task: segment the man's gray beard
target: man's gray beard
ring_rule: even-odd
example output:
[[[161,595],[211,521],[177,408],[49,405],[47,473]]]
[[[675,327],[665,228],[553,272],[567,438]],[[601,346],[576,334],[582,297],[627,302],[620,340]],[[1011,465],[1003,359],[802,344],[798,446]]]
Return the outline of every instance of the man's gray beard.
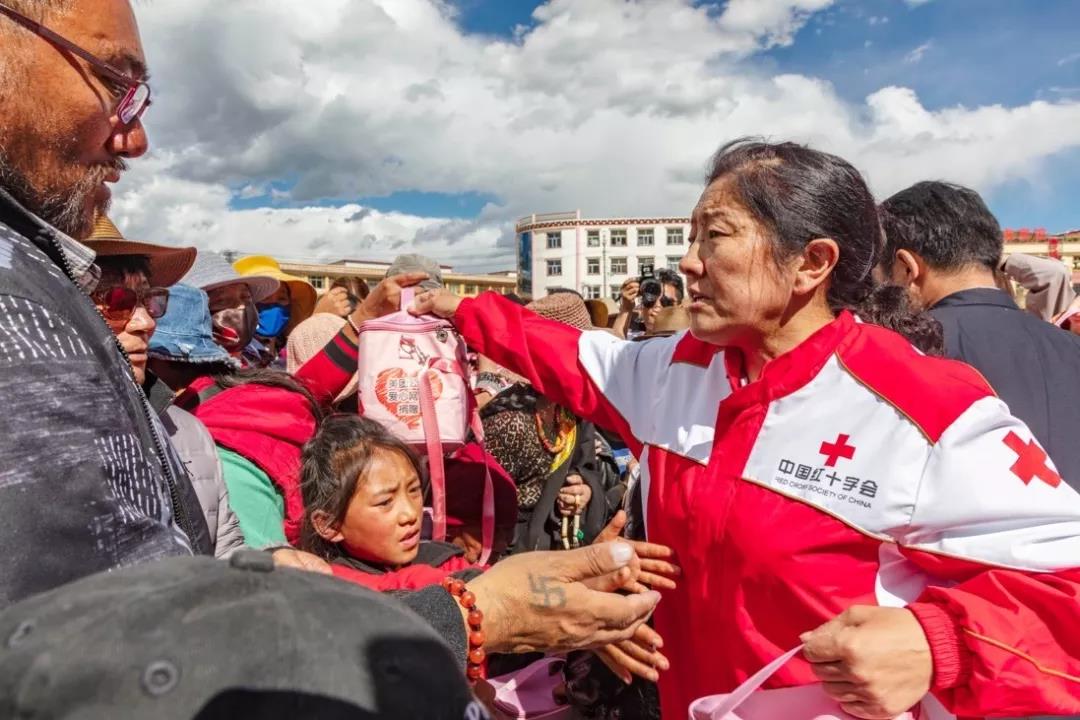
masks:
[[[64,190],[47,193],[40,192],[25,175],[14,168],[0,152],[0,186],[25,208],[60,231],[76,239],[84,239],[92,231],[92,221],[85,217],[86,198],[95,192],[100,184],[115,170],[126,171],[126,163],[118,158],[115,167],[97,166],[88,171],[78,183]],[[109,209],[107,201],[98,211],[103,214]]]

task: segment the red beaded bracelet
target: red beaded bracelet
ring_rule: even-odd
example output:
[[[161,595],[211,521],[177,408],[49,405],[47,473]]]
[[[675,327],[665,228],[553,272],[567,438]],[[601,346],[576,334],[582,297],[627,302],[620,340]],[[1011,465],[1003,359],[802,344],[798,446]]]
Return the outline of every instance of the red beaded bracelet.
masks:
[[[483,613],[476,605],[476,596],[470,591],[466,590],[464,581],[448,575],[442,582],[443,588],[459,601],[462,607],[468,611],[467,622],[469,627],[466,675],[470,682],[475,683],[486,677],[486,653],[483,648],[485,637],[482,631]]]

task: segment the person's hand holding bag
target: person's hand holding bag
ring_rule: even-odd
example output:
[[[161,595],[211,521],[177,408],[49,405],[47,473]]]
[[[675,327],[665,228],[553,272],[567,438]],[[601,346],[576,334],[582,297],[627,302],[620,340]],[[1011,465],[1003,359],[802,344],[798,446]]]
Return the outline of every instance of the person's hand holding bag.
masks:
[[[844,712],[870,720],[888,720],[912,708],[929,692],[933,676],[933,662],[930,647],[921,625],[913,613],[904,608],[854,606],[814,631],[803,634],[804,654],[827,694],[839,703]]]

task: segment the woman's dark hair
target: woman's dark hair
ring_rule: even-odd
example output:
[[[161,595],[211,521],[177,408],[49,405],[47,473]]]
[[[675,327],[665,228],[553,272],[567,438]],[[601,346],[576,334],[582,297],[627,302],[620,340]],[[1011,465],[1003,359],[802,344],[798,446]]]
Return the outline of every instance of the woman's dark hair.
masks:
[[[479,412],[481,419],[486,419],[503,412],[522,412],[531,413],[536,412],[539,401],[539,394],[531,384],[519,382],[505,388],[485,405]]]
[[[326,412],[323,407],[304,383],[284,372],[268,368],[250,368],[232,372],[228,372],[214,375],[213,379],[216,385],[224,390],[245,385],[254,384],[283,389],[303,396],[308,403],[315,423],[319,424]]]
[[[95,261],[101,273],[100,285],[105,286],[115,282],[122,283],[127,276],[142,273],[153,283],[149,257],[144,255],[116,255],[114,256],[99,256]]]
[[[902,335],[913,345],[926,355],[941,356],[945,355],[945,344],[943,328],[938,320],[928,313],[917,308],[906,288],[900,286],[886,285],[875,290],[867,299],[859,309],[859,314],[866,318],[873,318],[874,323],[890,329]]]
[[[360,301],[364,300],[370,293],[370,289],[366,281],[360,277],[352,276],[343,276],[334,279],[330,287],[332,289],[338,287],[345,288],[348,293]]]
[[[790,142],[774,143],[744,138],[726,144],[713,156],[706,185],[723,180],[729,180],[738,201],[772,237],[774,259],[780,263],[799,253],[811,240],[831,237],[839,246],[839,259],[831,274],[827,298],[832,311],[851,310],[864,320],[885,326],[906,336],[911,342],[923,335],[922,324],[930,321],[927,315],[901,311],[899,294],[877,287],[872,273],[883,252],[884,240],[875,201],[860,173],[842,158]],[[906,334],[916,328],[914,338]]]
[[[301,549],[329,560],[342,554],[337,544],[327,541],[318,534],[312,521],[312,515],[317,511],[326,512],[334,525],[343,522],[349,503],[355,492],[360,478],[366,471],[373,455],[377,450],[399,452],[413,465],[418,477],[423,478],[418,458],[410,447],[376,421],[354,414],[333,414],[324,420],[313,438],[305,445],[302,453],[301,490],[305,510],[299,545]]]

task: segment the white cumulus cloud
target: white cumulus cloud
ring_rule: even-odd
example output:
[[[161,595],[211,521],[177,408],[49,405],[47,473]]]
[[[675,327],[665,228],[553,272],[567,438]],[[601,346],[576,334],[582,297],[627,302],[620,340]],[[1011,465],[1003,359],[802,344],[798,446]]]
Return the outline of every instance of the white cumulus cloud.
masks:
[[[404,249],[424,252],[465,270],[513,266],[512,221],[522,215],[580,208],[589,215],[687,213],[700,191],[705,162],[720,143],[747,134],[807,142],[847,157],[865,172],[877,192],[891,192],[918,178],[945,177],[986,190],[1005,180],[1037,174],[1040,160],[1080,143],[1080,103],[1066,99],[1017,107],[949,108],[930,112],[905,88],[882,88],[861,104],[849,104],[824,80],[804,75],[770,73],[755,55],[772,46],[791,44],[813,13],[826,9],[833,0],[733,0],[721,9],[684,0],[551,0],[535,10],[533,26],[508,39],[464,34],[450,5],[438,0],[228,0],[159,0],[136,7],[155,80],[155,103],[147,119],[153,144],[151,156],[136,163],[121,185],[112,213],[133,238],[295,258],[390,257]],[[498,198],[473,219],[426,218],[361,208],[354,199],[411,190],[450,194],[470,192]],[[264,196],[276,207],[237,210]],[[328,197],[340,207],[315,207]]]

